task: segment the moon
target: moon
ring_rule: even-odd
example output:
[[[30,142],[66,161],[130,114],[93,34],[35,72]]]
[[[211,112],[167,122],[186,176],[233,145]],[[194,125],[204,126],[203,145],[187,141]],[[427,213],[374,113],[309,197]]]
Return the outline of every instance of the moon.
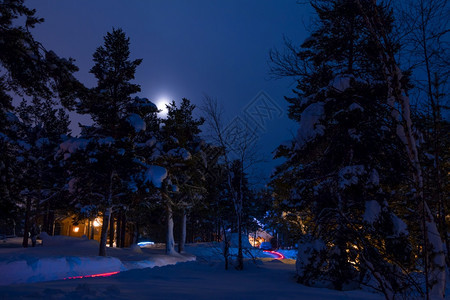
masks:
[[[166,105],[169,105],[170,101],[165,97],[161,97],[156,103],[157,108],[160,110],[161,110],[158,114],[162,117],[166,117],[168,112]]]

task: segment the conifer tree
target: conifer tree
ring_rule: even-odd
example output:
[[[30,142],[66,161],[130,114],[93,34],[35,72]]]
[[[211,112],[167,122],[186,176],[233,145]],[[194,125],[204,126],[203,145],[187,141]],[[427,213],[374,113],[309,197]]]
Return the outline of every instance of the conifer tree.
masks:
[[[291,75],[297,78],[296,96],[287,99],[291,104],[289,109],[290,117],[299,122],[299,129],[296,137],[290,145],[279,146],[278,155],[287,157],[287,162],[278,168],[272,183],[277,194],[277,207],[284,212],[297,212],[301,219],[301,230],[306,230],[298,253],[297,270],[300,282],[311,285],[322,284],[338,289],[353,288],[366,281],[366,276],[374,276],[378,281],[378,288],[389,298],[409,290],[408,275],[402,270],[409,270],[413,267],[411,241],[406,223],[398,216],[405,217],[400,206],[408,204],[403,189],[408,172],[407,163],[401,152],[402,145],[396,136],[396,125],[390,117],[388,106],[387,88],[377,53],[373,51],[374,42],[355,1],[346,0],[324,1],[311,1],[319,19],[317,26],[309,38],[298,48],[288,47],[293,53],[284,54],[272,52],[273,70],[277,75]],[[380,5],[376,6],[388,32],[392,30],[392,13]]]
[[[94,126],[84,127],[80,138],[68,140],[61,145],[61,153],[65,153],[65,159],[71,162],[71,185],[76,204],[80,212],[84,212],[90,215],[100,213],[103,219],[101,231],[101,237],[99,255],[106,256],[106,248],[107,232],[113,207],[121,204],[122,199],[134,186],[127,183],[132,182],[132,175],[135,171],[133,138],[135,134],[146,130],[146,123],[140,116],[132,111],[133,105],[137,103],[130,95],[140,91],[139,85],[130,82],[134,77],[137,66],[141,63],[140,59],[130,60],[129,39],[121,29],[113,29],[112,32],[108,32],[104,38],[104,45],[97,48],[93,56],[95,64],[90,71],[97,78],[97,86],[89,91],[86,97],[82,98],[77,107],[78,113],[89,114],[95,122]]]
[[[188,99],[183,98],[179,108],[173,100],[167,107],[168,111],[167,118],[161,121],[164,125],[162,133],[166,155],[165,160],[165,167],[168,169],[171,185],[166,193],[166,206],[168,222],[167,243],[166,253],[173,253],[174,249],[172,220],[174,207],[181,211],[181,226],[179,246],[179,252],[184,252],[184,245],[186,238],[186,224],[188,211],[201,196],[203,194],[202,177],[199,166],[203,163],[201,155],[203,141],[199,138],[200,128],[204,121],[203,118],[196,119],[193,115],[195,107]]]
[[[370,33],[370,37],[374,42],[374,49],[380,59],[381,69],[387,89],[388,105],[391,117],[396,126],[396,136],[402,142],[404,156],[408,159],[411,182],[410,186],[411,190],[410,200],[416,209],[416,214],[421,220],[421,232],[423,236],[423,252],[425,283],[425,298],[445,299],[446,273],[446,265],[444,245],[440,235],[435,217],[424,194],[424,176],[419,154],[418,142],[420,138],[414,125],[412,119],[410,99],[407,92],[408,86],[405,82],[405,74],[400,69],[395,56],[396,50],[396,44],[392,42],[392,37],[382,11],[374,0],[362,3],[356,0],[358,8]]]
[[[16,110],[20,119],[19,136],[21,148],[20,147],[19,163],[22,169],[20,181],[21,186],[24,188],[21,193],[26,211],[24,226],[26,233],[33,226],[37,227],[37,222],[38,218],[44,221],[41,228],[45,231],[51,232],[55,210],[64,206],[63,199],[65,182],[63,169],[54,159],[57,149],[62,141],[62,137],[67,135],[71,132],[68,127],[70,123],[67,115],[64,110],[55,108],[55,101],[49,99],[45,100],[35,97],[30,105],[24,100]],[[27,247],[28,243],[28,234],[24,235],[23,247]]]
[[[74,78],[73,73],[79,69],[73,64],[73,60],[60,58],[52,51],[45,49],[43,45],[34,39],[30,30],[45,20],[36,16],[36,11],[25,6],[23,0],[7,0],[0,3],[0,69],[1,73],[0,78],[0,197],[0,207],[5,208],[4,212],[13,211],[13,203],[20,200],[19,192],[26,187],[17,186],[20,181],[17,175],[21,174],[16,157],[20,156],[18,151],[26,151],[18,142],[19,119],[12,112],[12,96],[17,97],[49,99],[54,97],[61,101],[62,105],[68,107],[73,106],[75,98],[80,97],[84,92],[84,86]]]

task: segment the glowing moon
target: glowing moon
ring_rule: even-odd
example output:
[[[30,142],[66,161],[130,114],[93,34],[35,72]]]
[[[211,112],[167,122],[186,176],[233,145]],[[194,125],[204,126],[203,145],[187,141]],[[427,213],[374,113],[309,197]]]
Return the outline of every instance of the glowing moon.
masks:
[[[167,116],[168,111],[166,107],[166,105],[169,105],[170,101],[166,98],[160,98],[156,103],[157,108],[160,110],[161,110],[159,113],[162,117]]]

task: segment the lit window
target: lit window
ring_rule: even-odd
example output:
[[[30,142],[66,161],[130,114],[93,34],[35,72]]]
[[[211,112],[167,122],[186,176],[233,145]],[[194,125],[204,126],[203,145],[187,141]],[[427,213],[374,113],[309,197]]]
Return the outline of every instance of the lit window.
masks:
[[[94,227],[98,227],[101,226],[100,219],[98,218],[96,218],[93,223]]]

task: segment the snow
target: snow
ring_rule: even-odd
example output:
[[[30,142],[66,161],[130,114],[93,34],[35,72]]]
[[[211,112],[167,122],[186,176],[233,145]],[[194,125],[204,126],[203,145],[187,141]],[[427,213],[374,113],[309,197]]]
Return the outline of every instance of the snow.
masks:
[[[356,103],[352,103],[349,107],[348,110],[351,111],[355,110],[359,110],[363,112],[364,110],[362,106]]]
[[[125,154],[125,149],[121,148],[117,150],[117,153],[122,156]]]
[[[166,153],[171,157],[180,157],[184,160],[188,160],[192,157],[189,151],[188,151],[184,148],[175,148],[177,149],[172,149]]]
[[[392,214],[391,217],[392,223],[393,221],[394,230],[394,234],[397,236],[404,235],[408,235],[408,232],[406,223],[397,216],[394,214]]]
[[[14,278],[23,284],[11,284],[0,280],[0,299],[36,298],[55,299],[210,299],[365,299],[383,299],[382,295],[360,290],[342,292],[333,290],[307,287],[296,283],[295,274],[294,259],[274,260],[271,255],[254,248],[253,252],[265,257],[255,260],[246,260],[244,270],[238,272],[231,265],[229,271],[224,270],[224,265],[216,243],[186,244],[187,255],[172,256],[164,255],[164,245],[151,245],[141,248],[142,253],[137,253],[132,249],[107,248],[108,257],[95,256],[98,244],[91,240],[66,237],[50,237],[44,240],[44,245],[33,248],[22,248],[0,247],[0,270],[9,263],[17,263],[17,268],[10,268],[7,276],[0,272],[1,279]],[[92,275],[102,273],[107,270],[120,270],[120,273],[107,277],[96,277],[66,280],[48,281],[39,281],[53,276],[57,273],[65,278],[86,275]],[[21,241],[15,241],[18,246]]]
[[[364,174],[365,169],[363,165],[353,165],[351,166],[347,166],[339,170],[338,174],[339,178],[339,186],[342,190],[343,189],[347,187],[358,183],[359,181],[359,176],[363,174]]]
[[[379,174],[376,169],[372,169],[372,170],[369,177],[368,183],[374,186],[378,186],[379,184]]]
[[[348,89],[351,85],[351,80],[355,78],[354,77],[353,75],[343,74],[344,75],[339,75],[334,78],[330,83],[329,86],[330,86],[334,89],[340,92],[343,92]]]
[[[146,127],[146,124],[144,120],[137,114],[133,114],[135,113],[131,114],[127,117],[127,123],[128,121],[133,128],[134,128],[135,132],[145,131]]]
[[[146,141],[145,145],[148,147],[153,147],[156,143],[157,141],[155,137],[152,137],[152,138]]]
[[[353,129],[348,129],[348,133],[350,137],[356,141],[360,142],[361,137],[362,137],[361,133],[358,134],[357,131],[358,133],[357,129],[351,128]]]
[[[17,144],[27,151],[29,151],[31,149],[31,145],[24,141],[20,140],[19,141],[18,139]]]
[[[324,132],[324,125],[318,125],[319,121],[323,118],[324,114],[324,102],[317,102],[311,104],[303,111],[299,125],[299,128],[297,132],[297,137],[296,146],[301,149],[305,144],[314,138],[318,135],[322,135]]]
[[[136,245],[127,249],[108,248],[106,253],[111,256],[103,257],[97,256],[99,245],[97,241],[84,238],[79,238],[64,236],[56,236],[52,237],[42,232],[42,246],[31,248],[0,248],[0,286],[15,284],[47,281],[56,280],[72,277],[114,272],[119,272],[139,268],[161,266],[194,260],[193,256],[186,256],[168,257],[164,255],[150,255],[144,252]],[[22,238],[15,238],[17,245],[21,242]],[[138,247],[141,252],[139,253],[134,247]]]
[[[296,265],[297,274],[301,277],[305,275],[304,273],[305,267],[312,263],[316,269],[321,267],[317,263],[310,260],[318,253],[324,250],[326,247],[323,241],[318,239],[310,240],[299,244]]]
[[[377,201],[375,200],[369,200],[371,201],[366,201],[365,206],[365,212],[363,218],[364,221],[370,224],[372,224],[377,221],[378,218],[381,212],[381,207]]]
[[[151,182],[156,187],[160,189],[162,185],[162,181],[167,177],[167,170],[164,168],[159,166],[153,165],[146,170],[144,183]]]
[[[36,147],[41,148],[46,145],[50,144],[50,140],[47,138],[39,138],[35,143]]]
[[[11,123],[19,123],[19,119],[18,118],[14,113],[10,112],[6,112],[5,114],[6,116],[6,120]]]
[[[106,138],[102,138],[98,139],[98,144],[101,145],[110,146],[115,143],[115,139],[112,137],[104,137]]]
[[[89,140],[80,138],[71,138],[67,140],[60,144],[60,149],[57,154],[57,155],[61,153],[67,152],[70,154],[72,154],[79,150],[84,150],[89,142]]]
[[[134,100],[135,100],[135,106],[140,107],[149,107],[156,111],[157,110],[157,106],[148,99],[146,98],[141,98],[136,96]]]

